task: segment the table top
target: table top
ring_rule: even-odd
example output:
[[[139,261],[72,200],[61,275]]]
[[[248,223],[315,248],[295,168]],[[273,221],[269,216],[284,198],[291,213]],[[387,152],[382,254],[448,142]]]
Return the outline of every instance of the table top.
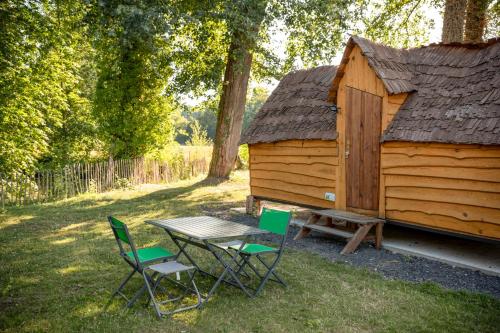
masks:
[[[169,219],[147,220],[146,223],[166,229],[170,231],[177,232],[199,240],[209,240],[214,239],[238,237],[262,234],[269,233],[265,230],[262,230],[254,227],[209,216],[199,216],[195,217],[188,217]]]

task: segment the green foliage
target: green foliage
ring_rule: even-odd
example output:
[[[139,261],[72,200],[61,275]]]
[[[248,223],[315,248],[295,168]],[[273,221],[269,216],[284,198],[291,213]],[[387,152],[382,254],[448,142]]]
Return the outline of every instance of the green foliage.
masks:
[[[194,119],[193,119],[190,125],[191,129],[191,133],[190,138],[187,142],[187,145],[194,146],[207,146],[211,144],[212,142],[208,137],[207,132],[206,130],[202,128],[198,120]]]
[[[425,8],[431,6],[436,6],[436,2],[433,0],[362,0],[360,3],[360,17],[361,21],[358,27],[353,32],[377,42],[399,48],[416,47],[428,43],[429,37],[428,31],[433,28],[435,23],[432,19],[428,18]]]
[[[198,121],[200,125],[207,133],[208,138],[212,141],[215,137],[216,127],[217,123],[218,101],[219,97],[217,94],[216,96],[212,96],[193,108],[192,112],[192,116]]]
[[[248,168],[249,164],[249,149],[247,144],[243,144],[238,147],[238,156],[239,156],[244,168]]]
[[[109,1],[99,1],[95,7],[96,13],[96,32],[98,78],[96,90],[94,113],[99,125],[99,130],[110,154],[116,158],[137,157],[162,146],[172,139],[173,132],[169,117],[173,107],[173,101],[163,94],[170,71],[164,60],[166,47],[164,37],[165,29],[161,6],[156,1],[140,1],[129,4],[111,0]]]
[[[209,97],[194,107],[186,107],[184,111],[176,117],[175,121],[177,125],[176,132],[177,134],[176,141],[182,144],[197,145],[211,145],[214,139],[217,120],[217,107],[219,95]],[[249,97],[246,104],[243,120],[243,131],[247,128],[255,115],[266,100],[269,94],[266,88],[261,86],[257,86],[253,89],[249,90]],[[206,139],[198,140],[199,135],[205,133]],[[198,142],[197,144],[192,142]]]
[[[210,98],[201,102],[195,106],[189,106],[185,105],[182,111],[176,115],[175,119],[176,141],[181,144],[187,144],[193,134],[195,128],[200,131],[205,132],[207,140],[206,144],[211,144],[215,136],[215,131],[217,119],[217,115],[216,98]]]
[[[237,33],[251,41],[253,57],[252,68],[252,76],[254,80],[260,81],[272,78],[281,78],[283,74],[293,69],[333,63],[333,59],[343,48],[347,33],[354,33],[395,46],[418,46],[428,41],[429,29],[435,24],[422,12],[426,6],[437,5],[434,0],[332,0],[328,1],[320,0],[299,1],[293,0],[263,0],[241,1],[220,0],[208,2],[181,3],[184,8],[177,9],[189,17],[181,15],[173,26],[170,40],[175,56],[170,58],[177,68],[174,74],[176,92],[193,92],[197,95],[203,94],[209,89],[219,92],[227,53],[231,39]],[[259,10],[251,11],[252,15],[247,14],[248,8],[260,8],[265,5],[264,17],[257,30],[255,27]],[[285,46],[285,55],[276,49],[276,34]]]
[[[16,1],[10,0],[0,4],[0,90],[0,171],[9,174],[32,171],[39,162],[59,164],[84,158],[96,146],[95,133],[95,124],[90,116],[90,100],[93,94],[94,81],[92,61],[92,50],[86,32],[85,26],[80,23],[87,13],[88,8],[84,3],[77,1]]]

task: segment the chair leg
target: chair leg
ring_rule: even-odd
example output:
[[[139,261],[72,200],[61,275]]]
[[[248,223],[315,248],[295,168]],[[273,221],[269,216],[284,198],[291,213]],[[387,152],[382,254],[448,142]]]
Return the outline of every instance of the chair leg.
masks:
[[[271,280],[281,284],[285,287],[287,287],[287,285],[285,281],[279,276],[277,272],[274,271],[274,267],[277,265],[274,263],[273,262],[273,267],[272,274],[275,278],[277,280],[271,279]],[[264,261],[265,260],[258,255],[257,254],[257,259],[269,270],[272,268]]]
[[[145,286],[147,289],[150,298],[152,303],[153,303],[153,307],[159,319],[161,319],[162,315],[161,311],[158,304],[157,303],[152,289],[150,285],[150,281],[149,278],[145,272],[143,271],[142,275],[143,275]]]
[[[129,301],[127,304],[128,309],[129,308],[132,307],[135,303],[147,290],[146,285],[143,285],[134,295]],[[154,278],[158,273],[154,272],[152,276],[147,275],[143,270],[141,274],[151,281],[153,284]]]
[[[251,257],[242,256],[243,260],[244,260],[244,264],[243,265],[250,267],[251,270],[261,279],[265,276],[261,275],[257,268],[251,263],[250,258]]]
[[[126,277],[122,282],[115,292],[113,293],[112,298],[116,296],[117,294],[121,294],[124,298],[125,297],[121,292],[125,286],[134,274],[136,271],[137,270],[132,270]]]
[[[268,269],[267,273],[263,276],[259,273],[256,267],[251,263],[249,259],[244,259],[248,265],[256,274],[261,280],[261,281],[254,294],[255,298],[259,294],[264,286],[271,277],[271,276],[275,276],[276,280],[271,279],[271,280],[281,284],[286,287],[286,283],[280,278],[274,270],[278,263],[282,255],[278,254],[274,261],[271,265],[267,264],[259,255],[256,255],[257,259]]]
[[[255,292],[255,296],[257,296],[261,291],[264,286],[269,278],[270,278],[272,271],[273,270],[270,270],[261,281],[261,282]]]
[[[155,297],[155,292],[161,280],[162,280],[167,276],[160,274],[156,281],[148,277],[148,276],[144,271],[143,274],[146,288],[158,318],[162,318],[163,316],[170,315],[191,309],[200,307],[203,301],[200,293],[195,283],[194,278],[196,271],[192,273],[187,271],[189,278],[188,284],[192,284],[192,288],[190,288],[186,285],[179,283],[175,284],[179,285],[184,288],[184,292],[181,296],[174,298],[170,298],[170,294],[168,300],[161,302],[157,301]],[[197,298],[197,301],[194,305],[178,308],[172,311],[163,311],[159,308],[161,304],[165,304],[170,302],[181,301],[188,293],[193,291]],[[154,284],[152,289],[151,284]]]
[[[136,270],[132,270],[125,278],[121,283],[119,287],[115,290],[106,304],[104,308],[104,311],[106,311],[109,307],[111,303],[116,295],[120,295],[121,296],[127,301],[129,301],[127,297],[121,292],[125,286],[131,278],[136,272]]]
[[[200,293],[195,283],[194,278],[196,271],[192,273],[191,274],[188,270],[188,274],[190,277],[190,281],[192,285],[194,290],[197,297],[197,302],[196,306],[198,307],[201,306],[202,302],[202,298]]]

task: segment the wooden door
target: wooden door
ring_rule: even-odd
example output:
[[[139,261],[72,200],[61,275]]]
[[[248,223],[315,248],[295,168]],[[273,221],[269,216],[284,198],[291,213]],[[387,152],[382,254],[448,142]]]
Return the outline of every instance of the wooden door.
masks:
[[[378,96],[352,88],[346,86],[346,134],[346,200],[346,206],[352,209],[365,210],[374,213],[378,210],[379,187],[380,142],[382,98]]]

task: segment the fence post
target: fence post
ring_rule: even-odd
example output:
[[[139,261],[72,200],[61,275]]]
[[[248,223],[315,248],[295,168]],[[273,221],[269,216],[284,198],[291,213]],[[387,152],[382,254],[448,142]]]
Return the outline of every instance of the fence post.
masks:
[[[1,194],[2,210],[5,210],[5,206],[4,193],[4,176],[1,172],[0,174],[0,178]]]

